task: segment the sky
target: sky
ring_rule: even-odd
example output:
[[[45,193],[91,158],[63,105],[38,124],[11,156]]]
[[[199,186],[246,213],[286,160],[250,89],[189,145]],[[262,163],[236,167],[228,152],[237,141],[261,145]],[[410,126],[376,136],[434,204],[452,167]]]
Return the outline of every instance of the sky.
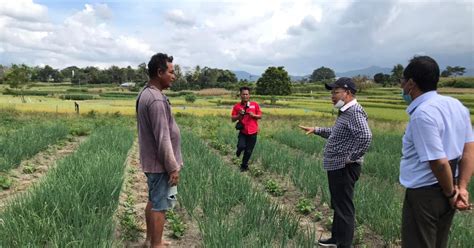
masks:
[[[416,0],[377,0],[355,1],[336,0],[318,1],[256,0],[200,1],[196,0],[150,1],[116,0],[112,1],[0,0],[0,64],[6,65],[22,63],[32,66],[48,65],[59,69],[74,65],[81,67],[90,66],[106,68],[112,65],[137,67],[141,63],[147,63],[153,54],[160,52],[173,56],[175,64],[191,68],[197,65],[232,70],[241,70],[259,75],[270,66],[283,66],[292,75],[309,75],[314,69],[324,66],[341,72],[375,66],[391,68],[399,63],[405,66],[414,55],[429,55],[436,59],[442,69],[449,65],[474,68],[474,0],[444,0],[440,1]]]

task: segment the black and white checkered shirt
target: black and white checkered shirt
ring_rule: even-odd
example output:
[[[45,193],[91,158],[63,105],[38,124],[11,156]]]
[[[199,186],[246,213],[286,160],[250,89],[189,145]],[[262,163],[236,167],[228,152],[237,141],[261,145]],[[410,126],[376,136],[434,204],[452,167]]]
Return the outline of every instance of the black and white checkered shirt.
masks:
[[[356,162],[362,164],[363,160],[363,156],[368,149],[372,139],[372,134],[367,121],[367,115],[361,105],[356,102],[343,111],[340,111],[334,126],[330,128],[315,128],[315,134],[328,139],[324,149],[324,154],[323,165],[325,170],[329,171],[344,168],[346,164]]]

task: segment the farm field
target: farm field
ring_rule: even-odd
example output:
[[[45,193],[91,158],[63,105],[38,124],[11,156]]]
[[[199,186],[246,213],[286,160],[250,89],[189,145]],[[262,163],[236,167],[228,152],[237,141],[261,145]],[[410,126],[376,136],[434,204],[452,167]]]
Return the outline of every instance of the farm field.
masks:
[[[135,93],[121,91],[114,87],[79,89],[80,94],[92,95],[90,100],[65,100],[58,96],[72,90],[69,86],[58,88],[43,86],[30,88],[31,92],[49,91],[49,94],[20,96],[0,94],[0,247],[137,247],[144,239],[144,220],[143,211],[146,201],[146,181],[139,167],[136,140],[135,113]],[[261,129],[248,173],[240,173],[234,149],[237,135],[229,116],[231,105],[236,102],[235,93],[224,91],[218,95],[196,92],[197,100],[191,103],[175,92],[168,93],[178,123],[182,133],[182,150],[185,164],[179,187],[179,205],[167,216],[166,237],[172,241],[172,247],[314,247],[319,237],[328,237],[332,219],[326,175],[322,167],[322,152],[325,140],[314,135],[308,136],[296,127],[300,124],[305,125],[331,126],[335,119],[327,91],[273,98],[253,95],[251,99],[261,103],[264,116],[260,123]],[[399,88],[372,88],[357,97],[367,111],[374,137],[363,166],[361,178],[356,186],[355,197],[357,224],[354,243],[356,247],[400,247],[401,208],[404,190],[398,182],[401,141],[407,119]],[[469,247],[474,241],[474,212],[456,213],[448,247]],[[474,114],[474,90],[441,88],[441,91],[461,100]],[[80,104],[80,115],[74,112],[74,101]],[[470,184],[470,192],[474,192],[474,183]]]
[[[30,112],[69,113],[75,113],[74,102],[79,104],[81,113],[95,112],[100,113],[118,113],[126,115],[133,115],[135,111],[135,98],[138,92],[129,92],[117,87],[93,88],[79,88],[75,86],[58,86],[53,91],[51,84],[43,84],[37,83],[25,90],[22,97],[18,96],[18,89],[14,95],[3,89],[3,95],[0,95],[0,109],[4,108]],[[311,91],[311,93],[296,93],[290,96],[277,96],[272,103],[272,97],[266,96],[254,96],[251,98],[260,103],[264,109],[266,114],[281,116],[330,116],[334,114],[327,91]],[[216,115],[227,115],[229,108],[237,101],[236,92],[217,89],[218,90],[205,90],[198,92],[174,92],[168,91],[167,94],[170,98],[175,113],[187,113],[202,116],[211,114]],[[399,122],[408,120],[405,110],[406,106],[401,97],[399,88],[370,88],[358,94],[357,99],[364,107],[372,120],[393,121]],[[474,89],[470,88],[463,89],[455,88],[439,88],[440,93],[452,96],[458,99],[471,110],[471,121],[474,117]],[[185,100],[187,94],[197,94],[197,101],[190,103]],[[5,87],[0,84],[0,91]]]

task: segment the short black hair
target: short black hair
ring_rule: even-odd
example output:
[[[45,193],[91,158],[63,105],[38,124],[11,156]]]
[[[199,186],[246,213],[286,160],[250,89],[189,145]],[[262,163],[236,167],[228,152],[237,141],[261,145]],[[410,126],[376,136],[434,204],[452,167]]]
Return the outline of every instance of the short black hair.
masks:
[[[412,79],[416,84],[422,92],[426,92],[436,90],[439,79],[440,71],[439,67],[436,61],[432,58],[428,56],[414,56],[410,61],[410,62],[405,69],[403,73],[403,77],[407,80]]]
[[[160,53],[156,53],[158,54],[153,55],[150,60],[148,64],[148,74],[150,79],[156,77],[159,69],[160,72],[161,71],[165,71],[168,69],[167,62],[172,63],[173,61],[173,57],[166,54]]]
[[[246,86],[242,86],[242,88],[241,86],[239,90],[241,94],[243,90],[245,90],[249,91],[250,94],[250,88]]]

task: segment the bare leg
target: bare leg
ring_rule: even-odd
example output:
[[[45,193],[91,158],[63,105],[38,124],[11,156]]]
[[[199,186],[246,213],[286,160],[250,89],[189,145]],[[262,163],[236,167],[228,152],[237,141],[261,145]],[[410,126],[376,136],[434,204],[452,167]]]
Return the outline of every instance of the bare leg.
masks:
[[[148,202],[145,209],[146,227],[146,239],[144,245],[143,243],[143,247],[149,247],[151,243],[152,232],[151,221],[152,204],[149,200]]]
[[[151,239],[151,247],[156,248],[164,247],[170,244],[170,242],[164,241],[162,238],[165,221],[165,215],[166,211],[155,211],[151,210],[150,219],[150,224],[152,228]]]
[[[153,232],[152,217],[152,212],[159,213],[161,212],[152,211],[152,204],[149,200],[145,209],[146,225],[146,239],[143,245],[143,247],[150,247],[152,243]],[[166,246],[171,244],[171,242],[163,240],[162,239],[161,243]],[[163,228],[162,226],[160,237],[162,236]],[[165,212],[163,215],[165,216]],[[163,220],[163,224],[164,226],[164,222]]]

